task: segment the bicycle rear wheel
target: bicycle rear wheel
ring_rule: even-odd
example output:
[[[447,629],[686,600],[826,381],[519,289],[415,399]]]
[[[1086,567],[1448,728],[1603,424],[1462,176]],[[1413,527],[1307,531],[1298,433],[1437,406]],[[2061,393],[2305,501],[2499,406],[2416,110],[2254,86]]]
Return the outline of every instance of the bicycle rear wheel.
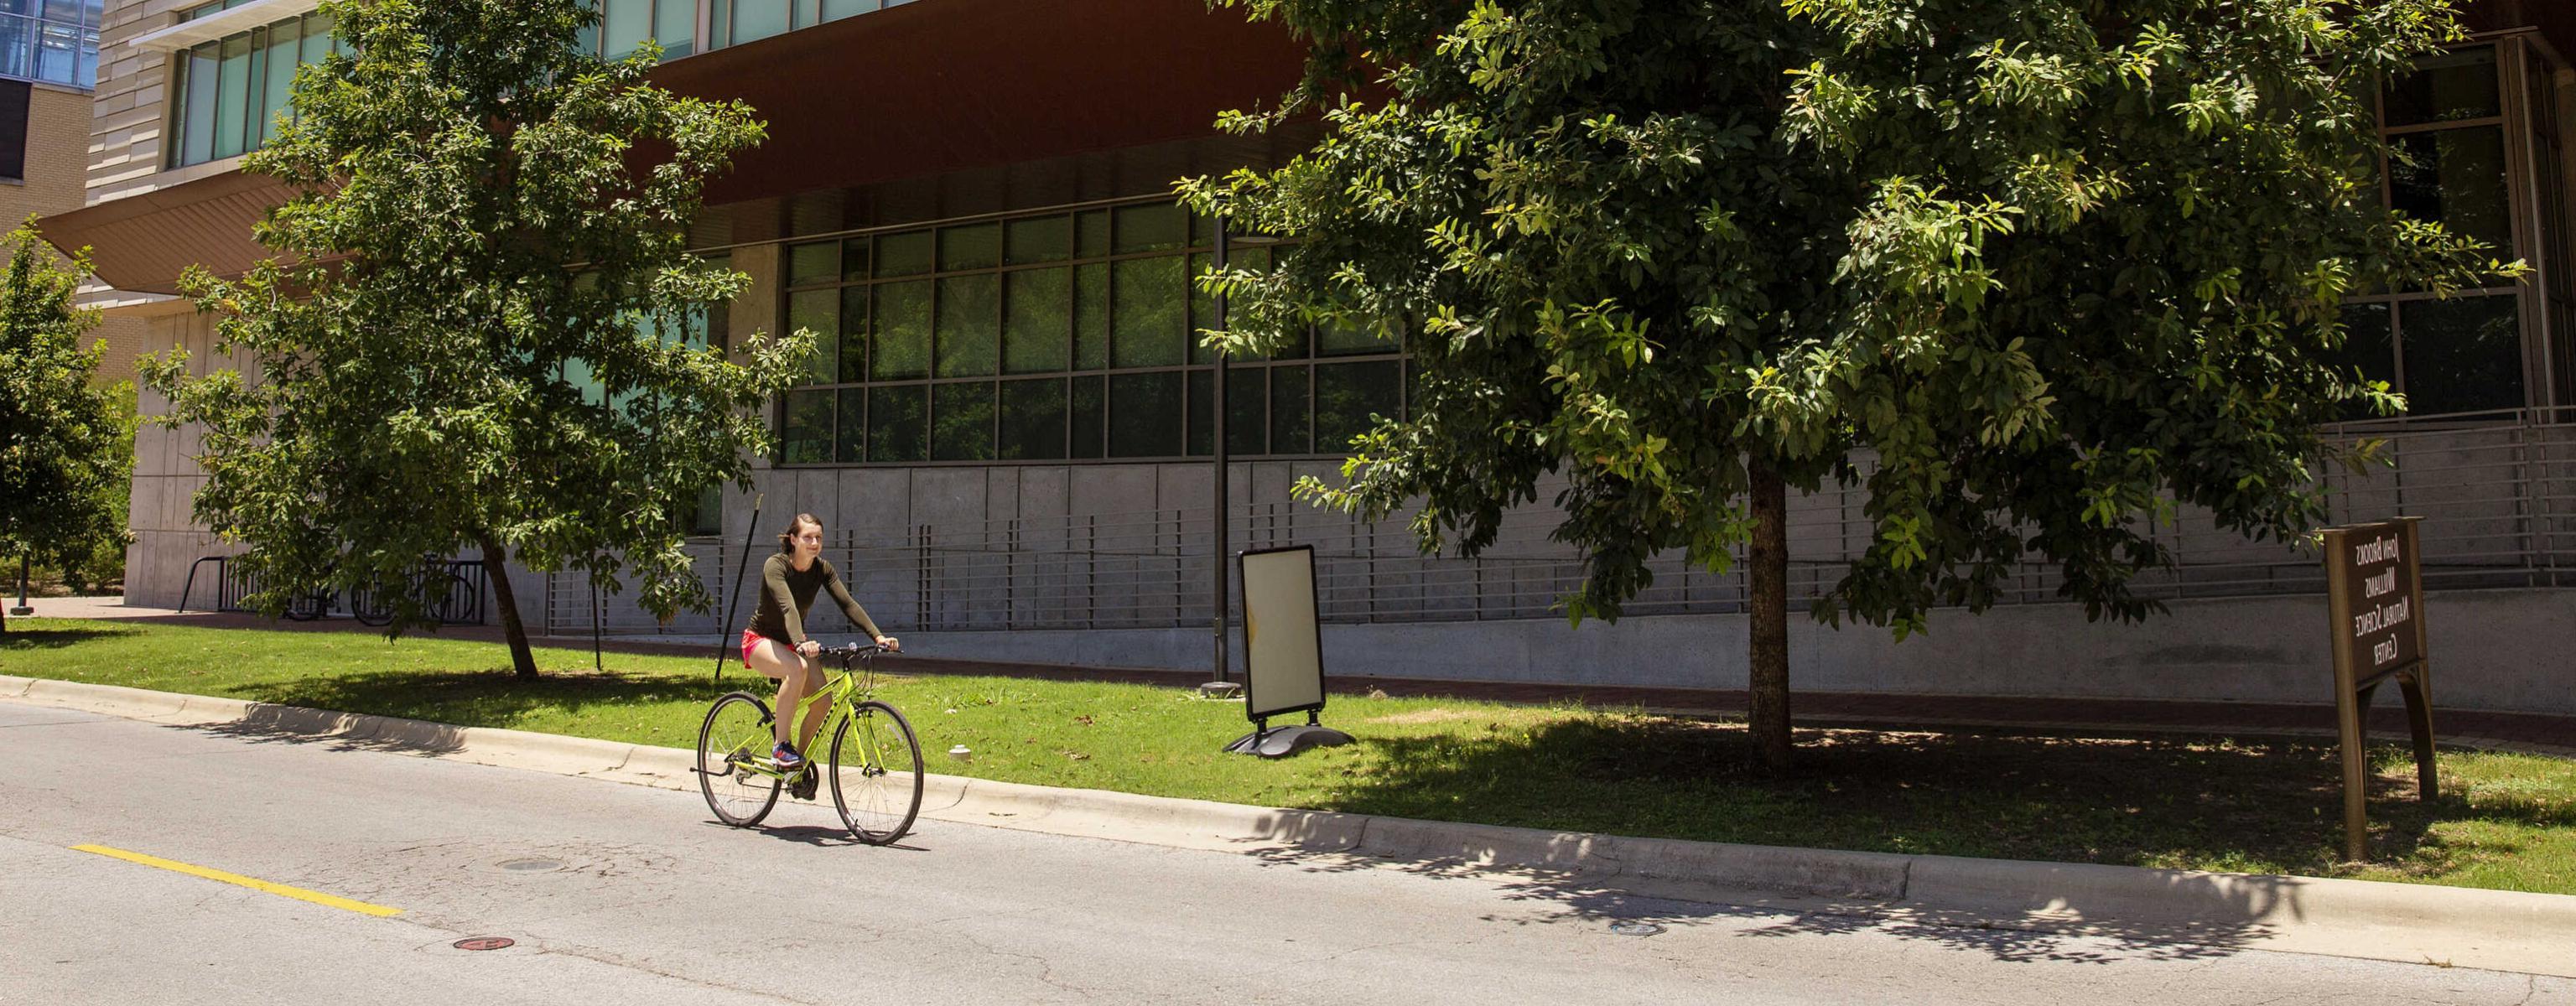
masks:
[[[433,573],[428,578],[428,588],[424,595],[430,604],[429,615],[442,626],[464,624],[478,599],[470,583],[460,576],[444,573]]]
[[[395,616],[394,606],[385,590],[378,588],[363,589],[349,593],[349,607],[353,617],[363,624],[373,627],[382,627],[390,624]]]
[[[908,832],[917,817],[924,786],[919,743],[907,721],[890,704],[873,700],[861,703],[835,729],[829,757],[829,779],[835,805],[856,840],[873,845],[891,844]]]
[[[749,827],[761,821],[775,805],[782,783],[781,777],[753,770],[754,759],[767,759],[774,741],[771,713],[763,701],[748,693],[737,691],[719,698],[707,713],[699,735],[693,769],[710,808],[721,822],[738,827]]]
[[[331,594],[318,592],[310,594],[300,594],[290,598],[284,612],[286,618],[296,621],[312,621],[327,615],[332,605]]]

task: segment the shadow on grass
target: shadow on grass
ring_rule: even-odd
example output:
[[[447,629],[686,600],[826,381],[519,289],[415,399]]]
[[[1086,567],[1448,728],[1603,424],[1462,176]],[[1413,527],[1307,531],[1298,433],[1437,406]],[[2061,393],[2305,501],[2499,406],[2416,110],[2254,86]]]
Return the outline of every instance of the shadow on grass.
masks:
[[[523,681],[503,667],[482,671],[392,671],[320,676],[250,685],[242,689],[243,697],[278,705],[357,712],[471,726],[514,728],[530,714],[547,711],[577,714],[594,707],[622,707],[657,701],[708,702],[745,684],[738,678],[723,683],[658,676],[611,674],[550,675]],[[766,700],[769,687],[764,684],[755,690]]]
[[[366,750],[416,754],[446,754],[463,748],[466,727],[516,728],[531,714],[542,712],[578,713],[592,707],[618,707],[671,698],[709,701],[731,689],[729,685],[658,677],[612,675],[551,675],[524,682],[504,667],[474,672],[373,672],[249,684],[236,690],[236,695],[253,703],[249,714],[238,721],[186,728],[264,743],[325,744],[336,750]],[[350,713],[398,720],[366,727],[355,724]]]
[[[142,629],[121,627],[88,627],[65,629],[24,629],[13,627],[4,635],[0,635],[0,653],[61,649],[94,640],[140,634]]]
[[[1751,919],[1747,937],[1881,933],[2024,963],[2198,958],[2234,954],[2274,932],[2270,921],[2297,914],[2303,881],[2098,873],[2099,867],[2218,864],[2253,873],[2338,874],[2340,765],[2331,742],[2146,736],[2123,738],[1802,729],[1797,768],[1777,775],[1758,769],[1741,726],[1644,717],[1595,717],[1519,728],[1497,723],[1459,735],[1363,738],[1377,757],[1355,763],[1325,812],[1283,812],[1274,819],[1262,862],[1319,873],[1390,868],[1425,876],[1496,878],[1482,863],[1508,859],[1544,864],[1503,870],[1506,898],[1553,903],[1577,921],[1647,920],[1671,926]],[[2410,775],[2373,777],[2374,855],[2437,869],[2445,853],[2427,831],[2445,820],[2506,817],[2550,825],[2555,808],[2472,807],[2455,797],[2419,804]],[[1841,869],[1802,867],[1794,854],[1707,863],[1604,834],[1894,854]],[[1917,854],[2069,863],[2022,890],[2006,879],[1983,891],[1965,877],[1978,866],[1906,859]],[[1371,823],[1351,815],[1524,823],[1549,834],[1430,837],[1396,823]],[[1945,884],[1993,904],[1975,915],[1928,913],[1906,904]],[[2125,920],[2104,913],[2137,911],[2141,883],[2174,922]],[[1638,861],[1689,864],[1682,876],[1620,877]]]

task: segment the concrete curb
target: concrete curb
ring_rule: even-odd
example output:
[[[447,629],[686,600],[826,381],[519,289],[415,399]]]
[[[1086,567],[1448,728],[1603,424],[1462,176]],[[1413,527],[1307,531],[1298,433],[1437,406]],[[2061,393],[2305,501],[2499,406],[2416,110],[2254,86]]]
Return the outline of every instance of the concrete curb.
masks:
[[[2576,896],[2330,879],[1756,846],[1578,833],[1274,808],[932,775],[925,777],[925,819],[1166,846],[1430,871],[1486,871],[1510,874],[1534,888],[1714,902],[1801,912],[1859,915],[1948,926],[2091,934],[2120,939],[2297,952],[2576,977]],[[230,732],[293,735],[372,749],[689,791],[697,789],[685,750],[492,728],[478,728],[91,684],[0,676],[0,700]]]

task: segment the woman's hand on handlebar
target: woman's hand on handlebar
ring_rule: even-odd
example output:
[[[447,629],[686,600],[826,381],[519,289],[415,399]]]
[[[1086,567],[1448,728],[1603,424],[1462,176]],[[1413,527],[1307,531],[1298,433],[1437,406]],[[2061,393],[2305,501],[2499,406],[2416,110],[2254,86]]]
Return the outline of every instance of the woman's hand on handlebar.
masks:
[[[798,646],[798,653],[802,656],[811,658],[818,655],[822,650],[821,642],[810,639]]]
[[[900,642],[897,638],[889,636],[876,637],[875,644],[889,652],[900,652],[901,648]]]

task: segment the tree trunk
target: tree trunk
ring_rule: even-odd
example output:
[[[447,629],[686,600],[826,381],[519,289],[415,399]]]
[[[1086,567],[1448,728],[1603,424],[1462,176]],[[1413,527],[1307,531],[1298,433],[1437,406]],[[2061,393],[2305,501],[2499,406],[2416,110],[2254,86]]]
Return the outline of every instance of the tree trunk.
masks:
[[[1750,626],[1749,635],[1749,725],[1764,765],[1774,771],[1788,769],[1793,755],[1789,698],[1787,613],[1788,601],[1788,566],[1786,524],[1786,487],[1778,471],[1765,459],[1756,456],[1749,461],[1750,501],[1754,527],[1748,550]]]
[[[533,680],[539,677],[530,645],[506,568],[507,558],[505,550],[488,534],[479,534],[477,538],[488,580],[492,586],[496,606],[499,610],[511,652],[516,677],[522,680]]]

